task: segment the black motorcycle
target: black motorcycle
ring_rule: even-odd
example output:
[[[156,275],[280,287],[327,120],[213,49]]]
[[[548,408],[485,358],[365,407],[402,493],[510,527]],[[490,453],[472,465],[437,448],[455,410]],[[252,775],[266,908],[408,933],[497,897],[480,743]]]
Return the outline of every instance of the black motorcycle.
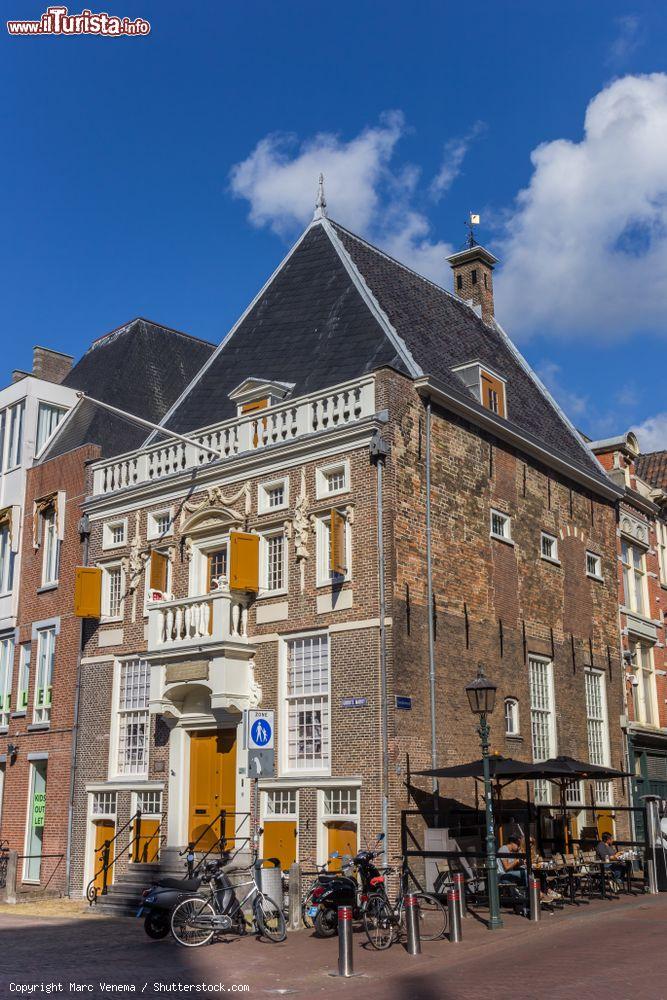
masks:
[[[200,886],[214,874],[218,872],[221,862],[217,860],[204,862],[195,868],[192,878],[179,879],[166,877],[162,878],[143,891],[141,904],[135,916],[144,918],[144,928],[147,935],[154,939],[162,939],[170,933],[170,922],[171,914],[176,905],[185,898],[199,895]],[[223,891],[221,902],[223,909],[232,902],[234,894],[231,883],[223,873],[217,874],[219,884]],[[221,863],[225,863],[230,859],[224,856]]]
[[[384,877],[374,862],[383,852],[375,850],[364,850],[359,852],[345,864],[340,873],[321,873],[311,894],[308,915],[313,922],[316,935],[320,937],[330,937],[336,935],[338,928],[338,906],[351,906],[353,913],[353,919],[361,919],[369,893],[378,888],[384,882]],[[358,879],[354,875],[352,868],[356,868]],[[381,835],[377,841],[383,840]]]

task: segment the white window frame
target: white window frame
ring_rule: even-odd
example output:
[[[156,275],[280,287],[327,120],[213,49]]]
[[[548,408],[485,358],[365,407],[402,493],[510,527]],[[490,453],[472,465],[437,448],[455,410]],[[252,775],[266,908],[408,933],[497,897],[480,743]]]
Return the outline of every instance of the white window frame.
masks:
[[[59,584],[60,556],[60,544],[58,520],[58,513],[54,504],[45,512],[40,512],[41,524],[42,570],[42,587],[55,587]]]
[[[259,556],[260,588],[259,598],[283,595],[288,594],[288,540],[283,527],[274,529],[268,529],[260,532],[260,549]],[[269,589],[269,555],[270,539],[282,538],[282,586]]]
[[[128,542],[128,519],[126,517],[113,520],[104,524],[103,529],[103,541],[102,546],[103,550],[110,550],[124,548]],[[115,528],[123,528],[123,535],[121,541],[115,541],[113,537]]]
[[[282,477],[266,482],[260,483],[258,487],[258,514],[270,514],[278,511],[287,509],[289,506],[289,477]],[[282,488],[283,496],[282,502],[271,505],[271,492]]]
[[[561,565],[558,553],[558,537],[548,532],[542,531],[540,535],[540,556],[542,560],[552,563],[556,565]],[[545,554],[544,549],[544,545],[545,541],[552,543],[552,554]]]
[[[266,822],[276,822],[280,821],[291,822],[298,822],[299,810],[299,788],[295,785],[282,785],[261,790],[261,813],[262,825]],[[268,807],[272,796],[287,796],[294,804],[294,808],[284,812],[277,812],[271,811]]]
[[[5,450],[3,465],[3,471],[7,472],[19,467],[22,463],[25,415],[25,400],[22,400],[6,408],[4,424],[4,438]]]
[[[589,762],[608,767],[611,761],[607,704],[606,677],[603,671],[587,668],[584,673],[588,752]],[[613,805],[613,782],[596,780],[594,784],[596,805],[609,806]]]
[[[348,822],[356,824],[357,832],[357,845],[362,843],[360,796],[361,787],[359,782],[349,782],[344,779],[336,780],[332,779],[326,786],[317,788],[317,858],[318,864],[324,864],[328,858],[328,824],[335,822]],[[357,808],[357,813],[341,814],[325,811],[326,794],[338,790],[356,792]]]
[[[15,562],[15,553],[13,549],[11,533],[12,527],[10,523],[6,522],[0,528],[0,594],[5,595],[11,594],[13,589]]]
[[[33,703],[33,723],[44,725],[50,724],[52,704],[52,689],[55,664],[55,656],[57,629],[55,625],[50,625],[37,630],[37,648]]]
[[[639,724],[654,727],[659,727],[660,721],[653,645],[639,641],[631,641],[630,645],[635,681],[633,685],[633,704],[635,719]],[[650,712],[653,721],[646,721]],[[641,651],[645,651],[647,658],[646,661]],[[647,705],[650,709],[647,714]]]
[[[174,507],[169,507],[147,513],[147,541],[158,541],[162,539],[173,537],[174,529]],[[167,517],[169,521],[168,527],[166,531],[160,531],[158,520]]]
[[[350,465],[349,460],[345,459],[328,465],[316,468],[315,476],[316,484],[316,499],[327,499],[331,497],[336,497],[349,492],[351,488],[350,481]],[[330,490],[329,486],[329,477],[342,472],[343,476],[343,485]]]
[[[155,548],[151,551],[155,551],[162,555],[167,557],[166,568],[166,588],[162,600],[172,600],[172,595],[173,569],[171,560],[168,549]],[[146,618],[148,614],[148,607],[151,602],[150,599],[151,592],[150,583],[150,558],[145,562],[144,583],[144,603],[143,614]]]
[[[634,542],[622,538],[621,545],[621,564],[625,607],[633,613],[650,619],[650,609],[648,597],[645,550]],[[638,570],[635,561],[635,555],[639,555],[639,568]]]
[[[132,813],[134,816],[140,807],[140,800],[143,796],[158,797],[159,807],[157,810],[142,810],[142,819],[157,819],[162,818],[164,797],[162,788],[147,788],[149,789],[134,790],[132,794]]]
[[[352,549],[351,526],[346,516],[345,521],[346,574],[342,575],[332,573],[329,568],[330,552],[330,526],[331,512],[326,512],[315,515],[316,539],[316,587],[330,586],[334,584],[341,584],[352,579]]]
[[[513,544],[512,531],[512,517],[505,512],[491,507],[489,521],[490,537],[494,539],[502,541],[509,544]],[[494,516],[502,519],[503,527],[507,532],[501,534],[494,530]]]
[[[27,714],[29,699],[30,673],[31,669],[32,649],[32,642],[24,642],[19,645],[19,666],[17,688],[17,702],[15,712],[23,715]],[[20,703],[22,694],[25,694],[25,704]]]
[[[598,581],[602,581],[602,560],[600,555],[590,550],[586,550],[585,555],[585,572],[587,577]],[[595,571],[592,572],[589,568],[589,558],[595,561]]]
[[[320,630],[291,635],[288,639],[281,639],[279,655],[280,659],[280,748],[279,757],[281,774],[291,777],[307,775],[328,776],[331,771],[332,749],[331,659],[331,638],[328,632]],[[327,745],[322,757],[325,762],[323,766],[303,767],[294,766],[290,761],[290,746],[289,711],[290,703],[296,703],[300,700],[305,702],[310,698],[321,699],[326,711],[326,726],[328,733]],[[316,694],[304,695],[288,695],[288,689],[290,648],[294,643],[304,641],[326,639],[328,660],[327,669],[327,687]],[[324,736],[322,742],[324,747]]]
[[[36,434],[35,452],[38,456],[51,439],[67,413],[67,408],[50,402],[40,400],[38,404]],[[42,415],[48,413],[49,418],[48,423],[48,433],[44,436],[41,435],[41,423]],[[55,418],[55,424],[52,419]]]
[[[13,634],[0,636],[0,730],[4,731],[8,729],[12,712],[11,700],[12,694],[13,668],[15,649],[15,640]]]
[[[102,571],[102,615],[100,620],[102,623],[113,622],[119,622],[124,621],[126,576],[122,559],[111,562],[100,563],[99,566]],[[111,596],[111,587],[112,571],[114,574],[118,570],[119,577],[120,599],[120,606],[117,613],[112,614],[110,602]]]
[[[667,523],[657,518],[655,523],[656,537],[656,547],[658,556],[659,568],[659,578],[662,585],[667,586]]]
[[[519,702],[517,698],[513,697],[508,697],[504,699],[504,717],[505,735],[509,737],[517,737],[521,735]],[[508,724],[510,721],[510,714],[512,718],[512,729]]]
[[[208,557],[210,553],[223,548],[227,548],[227,573],[229,574],[230,565],[229,532],[222,534],[192,541],[192,556],[190,560],[189,579],[189,596],[205,596],[216,591],[207,591],[208,577]]]
[[[108,776],[110,780],[137,782],[148,777],[150,762],[150,740],[151,736],[150,695],[151,668],[149,663],[139,655],[115,661],[113,695],[113,714],[109,753],[109,767]],[[144,729],[143,738],[144,758],[142,770],[134,769],[121,761],[123,720],[132,716],[142,716],[142,720],[136,719],[134,724],[139,724],[143,721]],[[146,705],[142,707],[121,708],[121,698],[123,687],[123,671],[130,669],[134,665],[147,672]]]
[[[531,737],[531,747],[533,762],[537,763],[555,756],[557,752],[556,711],[554,688],[553,662],[549,658],[530,653],[528,659],[530,703]],[[546,667],[546,691],[548,707],[545,709],[538,701],[533,668]],[[543,755],[536,752],[537,713],[540,718],[547,720],[547,740],[548,744]],[[551,790],[549,781],[535,781],[535,795],[537,804],[549,804],[551,800]]]

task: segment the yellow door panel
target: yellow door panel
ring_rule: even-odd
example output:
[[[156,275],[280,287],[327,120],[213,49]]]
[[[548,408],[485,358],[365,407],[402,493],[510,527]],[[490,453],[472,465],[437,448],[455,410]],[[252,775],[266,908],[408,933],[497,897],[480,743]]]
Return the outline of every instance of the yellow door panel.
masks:
[[[158,819],[144,818],[142,816],[138,839],[133,842],[133,862],[148,863],[155,863],[158,859],[160,843],[159,840],[159,830],[160,822]]]
[[[354,856],[357,851],[357,827],[355,822],[341,822],[327,823],[328,838],[327,845],[328,856],[337,851],[340,857],[330,862],[330,870],[339,870],[342,864],[342,859],[344,855]]]
[[[111,841],[115,834],[115,822],[110,819],[95,820],[94,826],[95,828],[95,841],[94,872],[97,873],[95,879],[95,887],[100,894],[103,887],[103,874],[101,870],[104,858],[102,849],[106,840]],[[113,881],[114,844],[111,844],[109,859],[111,864],[107,874],[107,886],[111,885]]]
[[[262,857],[267,858],[275,857],[279,859],[281,870],[287,870],[296,860],[296,851],[297,829],[296,821],[282,820],[284,821],[265,821],[263,828]]]
[[[236,729],[191,733],[190,754],[190,819],[189,840],[195,843],[222,810],[226,810],[225,837],[232,838],[235,827],[236,758]],[[209,850],[217,841],[221,833],[219,824],[215,823],[212,829],[207,832],[197,846],[198,850]]]

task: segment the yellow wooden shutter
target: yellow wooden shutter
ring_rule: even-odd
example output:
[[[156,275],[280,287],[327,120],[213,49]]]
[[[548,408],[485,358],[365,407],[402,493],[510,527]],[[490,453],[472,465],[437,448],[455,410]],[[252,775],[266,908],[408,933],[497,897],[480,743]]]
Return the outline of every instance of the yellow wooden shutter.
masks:
[[[330,553],[329,566],[331,573],[344,576],[347,572],[345,519],[336,509],[332,509],[330,517]]]
[[[76,567],[75,576],[75,587],[74,610],[75,616],[83,618],[99,618],[101,614],[102,572],[98,567]]]
[[[259,535],[245,532],[230,532],[230,585],[231,589],[251,591],[256,593],[259,589]]]
[[[167,578],[168,556],[164,553],[154,550],[151,551],[149,581],[150,590],[156,590],[165,593],[167,588]]]
[[[502,417],[506,416],[505,399],[505,388],[502,381],[492,376],[486,372],[482,372],[481,378],[482,384],[482,402],[485,407],[497,413]],[[495,398],[495,406],[493,401]]]

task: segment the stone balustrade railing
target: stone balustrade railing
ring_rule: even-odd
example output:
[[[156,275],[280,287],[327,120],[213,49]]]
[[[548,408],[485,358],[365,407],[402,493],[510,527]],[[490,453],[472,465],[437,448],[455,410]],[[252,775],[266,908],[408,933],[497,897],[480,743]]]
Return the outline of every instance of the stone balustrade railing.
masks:
[[[291,441],[309,434],[350,424],[373,415],[375,408],[374,377],[369,376],[316,393],[297,398],[249,415],[229,420],[189,435],[196,442],[219,453],[221,459]],[[93,467],[93,491],[96,496],[155,481],[176,473],[204,466],[216,460],[215,455],[192,444],[177,440],[167,440],[110,460],[98,462]]]
[[[213,645],[228,640],[239,642],[247,642],[247,607],[243,600],[226,591],[218,591],[207,595],[155,602],[148,605],[148,652],[170,651],[193,646]]]

